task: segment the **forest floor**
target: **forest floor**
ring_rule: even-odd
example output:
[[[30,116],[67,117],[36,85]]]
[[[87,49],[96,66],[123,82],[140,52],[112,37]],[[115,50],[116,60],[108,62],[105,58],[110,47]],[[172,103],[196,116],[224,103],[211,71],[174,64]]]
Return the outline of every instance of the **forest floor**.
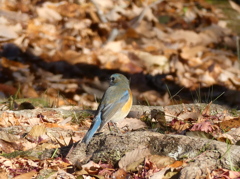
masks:
[[[239,34],[240,24],[240,6],[232,1],[194,1],[188,0],[170,1],[156,0],[128,1],[122,0],[114,1],[110,0],[48,1],[10,1],[4,0],[1,2],[0,19],[0,97],[2,102],[0,120],[0,152],[0,178],[133,178],[137,179],[146,178],[240,178],[240,122],[239,118],[240,100],[240,72],[239,68],[240,48]],[[122,134],[104,133],[96,136],[88,147],[78,143],[69,153],[69,147],[81,140],[89,126],[98,103],[109,84],[107,78],[114,72],[122,73],[130,79],[134,100],[134,105],[128,117],[119,127],[127,130]]]

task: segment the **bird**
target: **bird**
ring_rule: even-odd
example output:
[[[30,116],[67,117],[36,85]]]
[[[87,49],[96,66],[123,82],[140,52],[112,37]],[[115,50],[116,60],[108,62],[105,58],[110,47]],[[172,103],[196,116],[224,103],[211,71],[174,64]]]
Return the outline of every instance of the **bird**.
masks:
[[[115,123],[119,122],[125,118],[127,116],[131,109],[133,100],[132,95],[132,93],[130,89],[130,82],[124,75],[117,73],[110,75],[110,84],[108,88],[105,92],[98,107],[92,123],[88,131],[83,138],[81,142],[82,143],[88,144],[89,143],[96,132],[100,132],[103,127],[109,122]]]

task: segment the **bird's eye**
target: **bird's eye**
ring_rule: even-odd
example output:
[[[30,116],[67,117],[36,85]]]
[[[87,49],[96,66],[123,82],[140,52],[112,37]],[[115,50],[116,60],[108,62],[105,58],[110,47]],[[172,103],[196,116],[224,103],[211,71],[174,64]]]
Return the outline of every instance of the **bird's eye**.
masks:
[[[115,80],[115,77],[111,77],[110,80],[113,81]]]

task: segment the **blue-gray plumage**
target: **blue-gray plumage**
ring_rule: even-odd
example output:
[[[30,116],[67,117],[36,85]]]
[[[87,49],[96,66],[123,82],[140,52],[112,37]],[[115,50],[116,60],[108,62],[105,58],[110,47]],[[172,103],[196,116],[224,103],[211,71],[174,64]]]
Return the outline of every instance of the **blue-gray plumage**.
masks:
[[[84,143],[88,144],[93,136],[97,131],[100,131],[109,121],[116,123],[122,120],[126,117],[130,110],[132,105],[132,94],[129,85],[129,81],[124,75],[120,74],[112,74],[110,78],[110,85],[109,87],[104,94],[102,98],[101,102],[98,107],[96,114],[93,120],[93,122],[90,128],[84,137],[81,142]]]

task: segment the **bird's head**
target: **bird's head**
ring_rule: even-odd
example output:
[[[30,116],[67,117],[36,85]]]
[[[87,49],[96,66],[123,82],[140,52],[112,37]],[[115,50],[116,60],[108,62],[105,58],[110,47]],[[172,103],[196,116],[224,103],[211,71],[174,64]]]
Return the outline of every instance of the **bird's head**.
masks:
[[[119,83],[124,84],[125,84],[129,85],[129,81],[124,75],[117,73],[115,74],[114,74],[110,76],[110,86],[117,84],[121,84]]]

